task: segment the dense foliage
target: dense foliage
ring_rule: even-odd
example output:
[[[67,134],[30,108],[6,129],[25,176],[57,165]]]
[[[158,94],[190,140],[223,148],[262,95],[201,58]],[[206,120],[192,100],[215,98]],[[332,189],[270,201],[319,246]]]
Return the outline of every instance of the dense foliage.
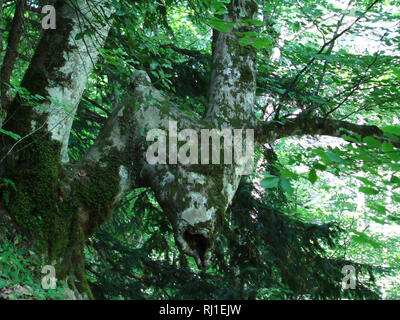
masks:
[[[292,116],[301,113],[380,126],[387,139],[363,138],[342,130],[344,140],[318,137],[289,137],[257,148],[257,171],[242,181],[234,199],[228,209],[221,233],[216,243],[211,267],[205,272],[199,271],[192,259],[180,253],[175,246],[172,229],[150,189],[137,189],[129,193],[110,219],[88,242],[85,251],[85,264],[89,283],[96,299],[368,299],[399,297],[400,253],[396,242],[399,236],[400,182],[399,124],[400,78],[400,5],[395,1],[316,1],[310,0],[260,1],[260,20],[244,22],[259,27],[258,32],[244,32],[240,44],[254,46],[258,52],[257,115],[262,120],[289,123]],[[112,28],[95,69],[91,74],[78,110],[68,149],[71,160],[78,160],[93,143],[105,121],[127,93],[131,74],[136,70],[146,70],[156,88],[163,91],[181,110],[200,118],[204,114],[210,75],[214,33],[226,31],[229,25],[220,18],[228,0],[112,0],[109,4],[116,7]],[[1,218],[0,224],[0,294],[18,286],[30,289],[29,294],[20,293],[15,297],[59,299],[61,290],[46,292],[40,287],[40,262],[23,237],[10,227],[11,221]],[[41,14],[38,9],[46,1],[30,1],[25,9],[18,54],[12,75],[5,85],[10,88],[9,97],[17,93],[28,97],[33,104],[44,97],[33,96],[19,85],[41,35]],[[2,1],[2,62],[5,55],[16,9],[16,1]],[[356,289],[344,289],[342,268],[346,265],[355,266],[358,279]],[[13,182],[0,177],[3,201],[7,202]],[[89,28],[76,36],[95,34]],[[0,129],[0,134],[10,136],[14,133]]]

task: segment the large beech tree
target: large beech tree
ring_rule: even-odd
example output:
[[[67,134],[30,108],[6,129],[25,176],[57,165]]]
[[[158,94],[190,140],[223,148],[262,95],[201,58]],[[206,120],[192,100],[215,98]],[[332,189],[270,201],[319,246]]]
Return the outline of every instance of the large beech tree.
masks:
[[[154,87],[146,71],[138,71],[132,75],[130,83],[126,83],[128,94],[121,99],[106,120],[95,142],[81,159],[70,162],[67,151],[71,130],[83,92],[110,31],[110,23],[114,10],[109,1],[76,0],[72,1],[56,1],[57,28],[44,31],[20,85],[33,96],[42,97],[34,106],[26,95],[20,94],[8,99],[6,89],[2,89],[2,113],[6,114],[2,126],[1,162],[0,174],[14,184],[1,189],[10,193],[8,201],[2,203],[1,211],[10,217],[22,232],[34,240],[35,248],[48,263],[56,266],[57,278],[65,281],[74,292],[76,298],[92,297],[84,272],[83,252],[87,239],[107,220],[126,193],[135,188],[147,186],[152,189],[161,207],[173,226],[176,244],[182,252],[194,257],[198,266],[206,269],[226,210],[234,195],[246,166],[251,166],[253,159],[241,165],[163,164],[150,165],[146,160],[147,143],[145,133],[152,129],[168,130],[170,121],[176,121],[178,131],[187,128],[195,129],[200,137],[200,129],[254,129],[256,142],[260,144],[271,143],[283,137],[303,135],[325,135],[341,137],[345,131],[348,138],[373,136],[380,141],[390,141],[378,127],[358,124],[336,119],[332,116],[324,116],[308,108],[287,119],[279,113],[281,106],[277,107],[274,121],[261,121],[255,117],[257,64],[257,52],[254,46],[240,42],[244,33],[257,32],[257,27],[244,21],[256,20],[261,13],[257,0],[232,0],[221,18],[230,26],[225,32],[214,30],[210,81],[206,111],[202,120],[178,109],[168,97]],[[13,24],[17,33],[10,33],[7,53],[3,62],[4,82],[8,82],[14,64],[20,36],[20,13],[24,5],[18,4]],[[331,40],[326,42],[321,53],[342,34],[336,31]],[[298,79],[296,77],[283,95],[282,105]],[[371,9],[375,2],[365,9]],[[89,29],[96,32],[85,33]]]

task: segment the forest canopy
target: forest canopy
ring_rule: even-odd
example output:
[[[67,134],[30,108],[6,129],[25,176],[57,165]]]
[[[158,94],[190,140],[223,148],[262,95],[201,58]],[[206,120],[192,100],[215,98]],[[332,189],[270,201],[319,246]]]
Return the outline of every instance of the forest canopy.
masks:
[[[0,299],[299,299],[399,299],[400,295],[400,95],[400,2],[391,0],[71,0],[0,0]],[[228,136],[216,149],[193,147],[190,136],[219,131],[253,132],[254,152],[241,163],[202,163],[199,159],[211,150],[225,160]],[[175,137],[179,159],[186,159],[188,151],[196,163],[170,162],[148,163],[149,132],[157,132],[152,139],[170,151]],[[178,132],[171,138],[171,122]]]

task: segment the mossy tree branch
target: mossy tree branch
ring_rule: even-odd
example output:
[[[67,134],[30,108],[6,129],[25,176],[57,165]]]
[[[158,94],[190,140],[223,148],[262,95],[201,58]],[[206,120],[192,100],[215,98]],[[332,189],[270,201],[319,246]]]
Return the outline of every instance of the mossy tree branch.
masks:
[[[256,130],[256,135],[258,143],[270,143],[285,137],[307,135],[324,135],[341,138],[345,135],[358,139],[357,135],[361,138],[367,137],[369,136],[374,137],[381,141],[386,141],[392,143],[395,147],[400,147],[400,142],[392,140],[385,136],[383,131],[375,125],[360,125],[346,121],[310,116],[307,112],[294,118],[290,118],[280,121],[260,122]],[[352,136],[351,132],[357,134]]]

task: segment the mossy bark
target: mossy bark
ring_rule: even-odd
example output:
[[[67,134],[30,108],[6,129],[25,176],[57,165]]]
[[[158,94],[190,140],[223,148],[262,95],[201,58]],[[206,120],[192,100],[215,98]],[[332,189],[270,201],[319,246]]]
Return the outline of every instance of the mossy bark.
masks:
[[[213,121],[217,127],[250,128],[254,128],[254,116],[253,109],[255,102],[256,60],[256,51],[254,47],[240,45],[239,41],[240,37],[246,36],[246,32],[255,31],[253,26],[245,26],[243,22],[247,19],[255,19],[257,12],[257,5],[256,1],[250,0],[232,0],[228,7],[228,13],[224,15],[223,19],[229,23],[235,23],[235,26],[225,33],[221,32],[216,33],[214,41],[213,61],[209,94],[209,105],[207,111],[207,119]]]
[[[9,189],[11,195],[7,205],[7,209],[13,219],[29,238],[33,240],[37,251],[44,256],[44,264],[50,264],[56,267],[58,279],[67,282],[70,288],[74,290],[76,298],[93,297],[84,275],[84,258],[83,251],[86,241],[111,215],[112,209],[121,197],[123,190],[128,189],[120,182],[127,180],[127,176],[121,175],[124,156],[119,150],[104,147],[100,158],[93,160],[85,159],[74,165],[60,165],[60,144],[54,141],[43,131],[39,131],[24,142],[21,146],[22,150],[14,157],[8,157],[5,166],[6,177],[15,183],[16,191]],[[103,140],[106,145],[109,141]]]

